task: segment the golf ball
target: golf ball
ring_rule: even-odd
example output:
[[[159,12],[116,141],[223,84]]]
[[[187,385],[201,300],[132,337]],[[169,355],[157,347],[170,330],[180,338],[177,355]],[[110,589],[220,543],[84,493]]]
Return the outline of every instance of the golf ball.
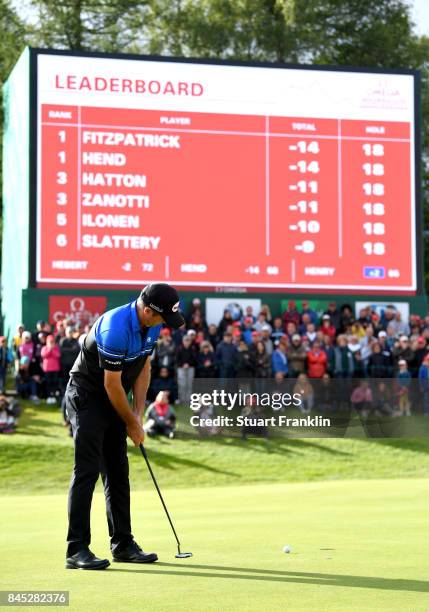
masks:
[[[291,551],[291,547],[289,545],[285,545],[283,548],[283,552],[286,553],[290,553]]]

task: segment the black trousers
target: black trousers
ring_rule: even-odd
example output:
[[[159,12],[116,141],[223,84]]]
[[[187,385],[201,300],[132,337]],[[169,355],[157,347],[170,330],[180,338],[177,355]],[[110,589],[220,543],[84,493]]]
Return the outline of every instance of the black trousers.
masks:
[[[106,397],[101,394],[92,393],[70,382],[65,392],[65,408],[72,427],[75,451],[74,456],[74,467],[69,490],[68,511],[69,524],[67,538],[67,556],[74,555],[77,551],[89,546],[91,540],[90,519],[91,506],[95,485],[101,472],[106,500],[106,512],[112,552],[117,551],[134,540],[131,532],[130,505],[129,469],[127,454],[127,438],[126,427]]]

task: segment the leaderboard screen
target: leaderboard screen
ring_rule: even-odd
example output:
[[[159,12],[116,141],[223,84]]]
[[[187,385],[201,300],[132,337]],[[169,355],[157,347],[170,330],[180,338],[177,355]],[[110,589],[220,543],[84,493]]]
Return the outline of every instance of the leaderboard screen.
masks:
[[[36,281],[38,286],[131,286],[162,280],[183,287],[244,287],[270,290],[385,291],[411,293],[416,291],[415,75],[353,71],[251,66],[39,53],[37,57],[37,189]]]

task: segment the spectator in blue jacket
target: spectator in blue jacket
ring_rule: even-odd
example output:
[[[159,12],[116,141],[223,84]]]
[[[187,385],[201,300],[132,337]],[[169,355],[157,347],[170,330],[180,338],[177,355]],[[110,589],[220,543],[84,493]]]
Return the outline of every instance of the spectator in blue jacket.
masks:
[[[252,343],[252,336],[253,326],[254,322],[253,317],[245,317],[243,320],[243,326],[242,337],[248,346]]]
[[[223,340],[218,345],[216,349],[216,363],[218,367],[220,378],[224,379],[229,378],[235,378],[236,367],[235,365],[236,361],[237,348],[236,345],[232,343],[232,335],[228,332],[223,334]]]
[[[287,377],[288,371],[288,363],[286,353],[287,348],[285,342],[280,341],[276,350],[272,354],[272,371],[274,376],[277,381],[280,381]]]
[[[5,336],[1,336],[0,339],[0,394],[3,394],[5,389],[5,384],[7,373],[8,367],[13,361],[13,356],[12,351],[8,348],[7,343],[7,339]]]
[[[419,369],[418,374],[419,384],[419,388],[422,395],[423,407],[424,415],[429,417],[429,355],[426,355],[423,360],[422,364]]]
[[[160,368],[158,377],[154,377],[151,381],[150,386],[148,391],[148,395],[147,400],[154,401],[157,396],[161,391],[165,391],[169,393],[169,398],[171,403],[175,403],[178,398],[178,389],[174,377],[171,372],[168,368],[164,366]]]
[[[280,340],[284,334],[282,318],[280,317],[275,317],[274,321],[273,322],[273,329],[271,334],[271,338],[273,342],[275,347],[277,347],[280,341]]]
[[[310,308],[309,303],[306,299],[301,302],[302,308],[301,313],[301,317],[306,314],[310,315],[309,316],[310,322],[311,322],[315,325],[317,325],[318,321],[318,317],[317,312]]]

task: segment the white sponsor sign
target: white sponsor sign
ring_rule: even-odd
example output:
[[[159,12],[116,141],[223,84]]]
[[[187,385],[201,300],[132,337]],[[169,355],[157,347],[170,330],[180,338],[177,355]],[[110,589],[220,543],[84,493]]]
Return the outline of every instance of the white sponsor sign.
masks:
[[[256,316],[259,314],[261,307],[261,300],[259,299],[224,297],[226,298],[206,298],[206,320],[208,324],[213,324],[218,325],[220,321],[223,317],[224,311],[227,307],[231,312],[234,320],[240,319],[246,312],[246,307],[251,306],[253,310],[253,315]]]
[[[371,309],[381,316],[386,308],[389,306],[400,312],[401,314],[402,321],[408,322],[409,318],[410,311],[409,302],[367,302],[359,301],[355,303],[355,316],[359,317],[360,310],[369,306],[371,307]]]

